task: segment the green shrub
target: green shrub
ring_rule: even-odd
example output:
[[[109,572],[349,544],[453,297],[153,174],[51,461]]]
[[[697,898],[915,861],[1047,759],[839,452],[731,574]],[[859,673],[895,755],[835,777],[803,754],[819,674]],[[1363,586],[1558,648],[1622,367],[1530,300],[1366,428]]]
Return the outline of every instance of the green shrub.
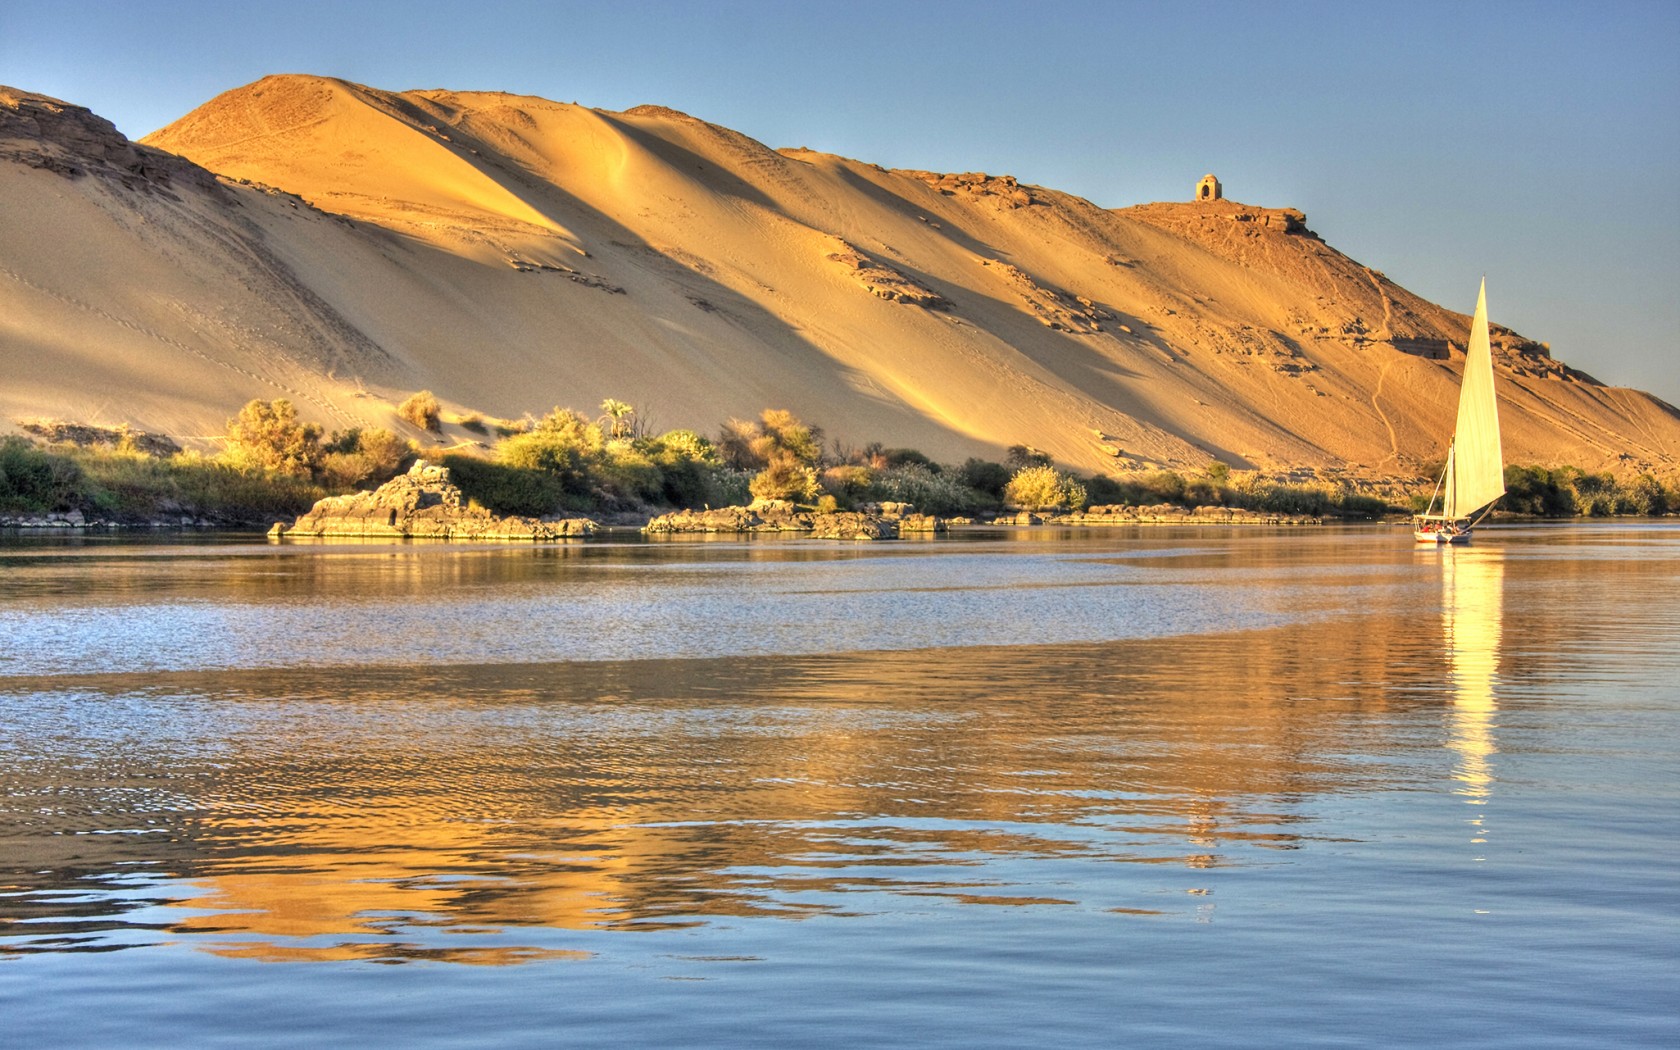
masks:
[[[1114,479],[1105,475],[1094,475],[1084,481],[1090,505],[1108,505],[1126,503],[1129,490]]]
[[[196,517],[232,523],[267,522],[295,517],[305,512],[327,492],[307,478],[276,472],[261,473],[234,467],[221,460],[187,452],[171,458],[163,464],[172,480],[173,497],[182,513]]]
[[[1345,492],[1338,498],[1338,508],[1343,517],[1372,519],[1381,517],[1390,511],[1389,503],[1381,498],[1349,492]]]
[[[767,409],[760,415],[765,436],[773,440],[775,449],[787,453],[800,463],[809,466],[815,466],[821,458],[822,440],[822,429],[802,423],[790,412],[784,409]]]
[[[921,466],[936,474],[942,471],[941,466],[918,450],[906,448],[881,449],[878,455],[883,467],[889,469],[906,466]]]
[[[549,473],[558,479],[565,492],[575,495],[588,493],[590,470],[596,466],[604,444],[600,428],[571,409],[556,408],[527,432],[509,437],[497,445],[496,457],[502,464],[512,468]]]
[[[324,486],[335,491],[376,487],[403,471],[418,456],[414,446],[385,428],[369,428],[337,433],[323,446],[325,452],[317,471],[317,477]]]
[[[997,501],[1002,501],[1005,490],[1012,476],[1012,472],[1002,464],[971,457],[963,463],[958,472],[958,478],[964,485]]]
[[[789,453],[779,451],[764,469],[752,477],[748,488],[753,499],[770,500],[787,500],[797,502],[810,502],[816,499],[821,491],[816,471]]]
[[[441,403],[430,390],[422,390],[412,395],[397,406],[397,413],[399,417],[428,432],[438,432],[440,427]]]
[[[707,490],[709,494],[704,502],[713,507],[746,505],[752,498],[750,484],[752,475],[746,472],[730,470],[726,467],[715,467],[707,471]],[[695,505],[690,502],[687,506]]]
[[[539,516],[551,514],[576,504],[575,496],[570,498],[564,483],[557,475],[544,470],[491,461],[453,452],[442,457],[442,465],[450,470],[452,480],[467,498],[500,515]]]
[[[1076,479],[1049,466],[1039,465],[1024,467],[1016,472],[1006,489],[1006,499],[1012,504],[1030,509],[1065,509],[1076,510],[1086,505],[1087,491]]]
[[[952,475],[936,473],[921,464],[911,463],[879,472],[868,490],[869,497],[876,500],[910,503],[921,513],[948,515],[966,512],[978,504],[975,492]]]
[[[593,466],[592,479],[596,488],[609,498],[622,502],[649,502],[661,500],[664,493],[664,472],[651,456],[645,442],[636,442],[623,438],[616,438],[606,443]]]
[[[1636,478],[1626,489],[1626,513],[1641,515],[1662,515],[1679,508],[1670,506],[1668,494],[1654,476],[1647,473]]]
[[[72,458],[39,448],[27,439],[19,436],[0,437],[0,510],[36,513],[71,510],[84,480],[81,469]]]
[[[319,466],[323,453],[320,442],[321,429],[318,425],[299,423],[294,405],[287,399],[268,401],[257,399],[249,402],[227,423],[225,461],[237,468],[255,472],[268,471],[303,478],[309,478]]]
[[[1159,501],[1181,503],[1185,501],[1186,489],[1186,480],[1175,472],[1163,470],[1148,474],[1141,479],[1141,483],[1147,491],[1158,497]]]
[[[845,464],[827,468],[822,472],[820,480],[824,490],[835,497],[838,505],[848,507],[853,506],[871,491],[876,475],[869,467],[858,464]]]
[[[782,409],[765,409],[757,423],[732,418],[723,425],[717,444],[718,453],[724,463],[736,470],[766,470],[779,455],[807,466],[816,466],[821,460],[822,429],[802,423],[789,411]]]
[[[731,472],[720,463],[715,446],[710,441],[691,430],[677,429],[641,443],[661,473],[661,490],[659,498],[668,505],[680,507],[719,506],[747,501],[747,489],[744,481],[737,487]],[[740,494],[739,500],[727,499],[738,487]]]
[[[1032,467],[1049,467],[1053,465],[1053,460],[1049,454],[1027,445],[1019,444],[1008,447],[1006,451],[1006,464],[1013,474],[1017,474],[1022,470]]]

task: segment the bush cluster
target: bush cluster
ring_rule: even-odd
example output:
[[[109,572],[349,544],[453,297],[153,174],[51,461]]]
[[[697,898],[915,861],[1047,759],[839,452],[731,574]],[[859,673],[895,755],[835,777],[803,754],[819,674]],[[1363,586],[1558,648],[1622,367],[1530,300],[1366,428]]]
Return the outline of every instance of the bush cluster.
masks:
[[[0,508],[11,512],[42,513],[74,510],[84,486],[84,477],[80,465],[66,455],[51,453],[34,445],[29,439],[18,436],[0,437]]]
[[[1076,511],[1085,507],[1088,496],[1086,488],[1075,479],[1049,465],[1028,465],[1017,470],[1008,483],[1004,492],[1008,503],[1032,510],[1063,510]]]
[[[1514,513],[1546,517],[1634,515],[1660,515],[1680,513],[1680,480],[1672,480],[1666,485],[1647,472],[1627,481],[1620,481],[1608,473],[1593,474],[1571,466],[1552,468],[1512,465],[1505,469],[1506,494],[1500,503],[1501,508]]]
[[[406,399],[397,406],[397,413],[400,417],[423,430],[435,433],[440,431],[441,403],[430,390],[422,390]]]
[[[227,422],[224,448],[212,457],[193,452],[155,453],[132,443],[85,445],[57,443],[42,448],[21,437],[0,438],[0,510],[15,513],[43,513],[72,511],[141,521],[181,516],[232,523],[260,522],[302,513],[328,492],[375,486],[400,472],[415,456],[414,448],[382,427],[338,432],[323,441],[320,427],[299,420],[294,406],[286,399],[251,401]]]
[[[495,445],[491,460],[456,453],[443,458],[462,493],[497,513],[539,516],[558,512],[640,508],[651,505],[688,507],[746,502],[748,479],[724,464],[714,443],[690,430],[674,430],[655,436],[634,436],[639,427],[632,408],[623,402],[606,399],[601,420],[592,421],[573,409],[557,407],[525,428],[507,434]]]
[[[1250,475],[1233,475],[1228,465],[1215,460],[1203,475],[1188,477],[1166,469],[1120,480],[1099,476],[1086,481],[1090,503],[1143,506],[1166,503],[1187,507],[1222,506],[1279,514],[1357,518],[1375,518],[1396,509],[1380,498],[1361,494],[1346,486],[1280,484]]]
[[[0,438],[0,512],[32,514],[74,512],[143,521],[182,516],[234,524],[261,522],[302,513],[327,492],[319,484],[298,475],[234,464],[224,457],[209,457],[188,451],[162,456],[131,449],[61,445],[45,448],[31,445],[25,438]]]
[[[385,428],[358,428],[334,433],[323,442],[320,426],[299,421],[294,404],[284,398],[271,401],[255,400],[247,403],[226,425],[226,443],[218,461],[249,474],[273,474],[311,481],[333,490],[377,486],[404,469],[417,455],[414,447]]]
[[[831,511],[890,501],[910,504],[922,512],[949,516],[1010,507],[1074,512],[1090,504],[1227,506],[1279,513],[1373,517],[1397,509],[1346,487],[1280,484],[1233,472],[1218,461],[1195,477],[1165,470],[1119,479],[1099,475],[1083,479],[1056,468],[1048,455],[1023,444],[1010,447],[1003,463],[972,458],[959,465],[941,465],[918,451],[872,444],[860,450],[824,449],[822,430],[781,409],[766,409],[757,420],[729,419],[714,440],[682,428],[653,436],[630,404],[608,398],[595,421],[568,407],[517,422],[462,415],[460,425],[500,435],[489,458],[456,453],[442,458],[465,496],[498,513],[537,516],[566,512],[735,505],[754,498],[786,500]],[[0,511],[15,513],[83,512],[143,518],[182,515],[229,522],[255,522],[299,514],[324,494],[376,486],[404,470],[418,451],[385,428],[351,429],[323,437],[321,427],[301,421],[290,401],[250,401],[227,424],[225,448],[213,457],[190,452],[150,453],[129,442],[91,446],[39,445],[24,437],[0,437]],[[1504,510],[1546,516],[1680,514],[1680,485],[1645,474],[1626,481],[1573,468],[1508,467]],[[428,391],[406,400],[400,412],[418,425],[435,426],[440,408]]]

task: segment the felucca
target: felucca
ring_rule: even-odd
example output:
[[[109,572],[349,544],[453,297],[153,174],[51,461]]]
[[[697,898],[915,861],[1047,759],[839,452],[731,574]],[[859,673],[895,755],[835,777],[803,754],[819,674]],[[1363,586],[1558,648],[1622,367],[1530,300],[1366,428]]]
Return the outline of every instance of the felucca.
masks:
[[[1502,454],[1488,330],[1484,278],[1479,294],[1470,334],[1453,439],[1449,447],[1444,471],[1426,511],[1414,517],[1414,535],[1419,542],[1452,543],[1467,542],[1475,525],[1482,520],[1505,491]]]

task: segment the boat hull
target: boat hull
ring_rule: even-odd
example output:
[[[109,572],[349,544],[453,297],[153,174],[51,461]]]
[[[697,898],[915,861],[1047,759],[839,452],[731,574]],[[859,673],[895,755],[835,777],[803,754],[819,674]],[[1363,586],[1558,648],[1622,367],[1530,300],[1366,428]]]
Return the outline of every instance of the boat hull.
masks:
[[[1453,544],[1464,544],[1470,541],[1472,530],[1469,519],[1457,520],[1442,520],[1438,518],[1420,518],[1414,519],[1414,537],[1418,543]]]
[[[1442,545],[1449,544],[1465,544],[1469,542],[1472,534],[1469,530],[1450,532],[1415,530],[1414,537],[1418,543],[1430,543]]]

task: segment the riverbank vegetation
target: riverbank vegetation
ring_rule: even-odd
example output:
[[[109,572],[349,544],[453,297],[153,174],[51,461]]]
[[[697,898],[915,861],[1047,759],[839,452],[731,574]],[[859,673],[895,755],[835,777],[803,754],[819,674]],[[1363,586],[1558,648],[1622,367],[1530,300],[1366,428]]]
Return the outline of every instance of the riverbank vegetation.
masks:
[[[1513,465],[1505,469],[1506,494],[1499,507],[1510,513],[1544,517],[1656,516],[1680,513],[1680,478],[1670,478],[1666,484],[1646,472],[1629,479],[1619,479],[1608,472],[1595,474],[1569,466],[1553,468]]]
[[[1075,513],[1091,505],[1222,506],[1277,514],[1370,518],[1409,510],[1343,484],[1278,482],[1216,462],[1201,472],[1156,471],[1122,477],[1078,476],[1058,468],[1047,454],[1021,444],[1008,449],[1003,460],[941,464],[913,449],[826,444],[822,430],[784,410],[767,409],[755,420],[729,419],[713,439],[683,428],[654,434],[628,403],[608,398],[596,419],[566,407],[520,421],[492,420],[472,412],[451,421],[487,439],[472,450],[435,453],[468,499],[504,515],[634,514],[679,508],[721,507],[770,498],[832,512],[892,501],[940,516],[981,515],[1016,508],[1045,513]],[[0,515],[21,516],[77,512],[90,519],[255,524],[297,516],[325,495],[375,487],[402,471],[422,453],[418,446],[381,427],[327,433],[300,419],[289,401],[251,401],[229,420],[220,449],[210,454],[180,450],[166,439],[120,430],[61,424],[31,427],[44,442],[20,436],[0,438]],[[1514,466],[1507,469],[1506,512],[1551,517],[1680,513],[1680,485],[1643,475],[1628,480],[1574,469]],[[424,391],[405,401],[401,415],[421,430],[435,433],[443,416],[436,398]]]

